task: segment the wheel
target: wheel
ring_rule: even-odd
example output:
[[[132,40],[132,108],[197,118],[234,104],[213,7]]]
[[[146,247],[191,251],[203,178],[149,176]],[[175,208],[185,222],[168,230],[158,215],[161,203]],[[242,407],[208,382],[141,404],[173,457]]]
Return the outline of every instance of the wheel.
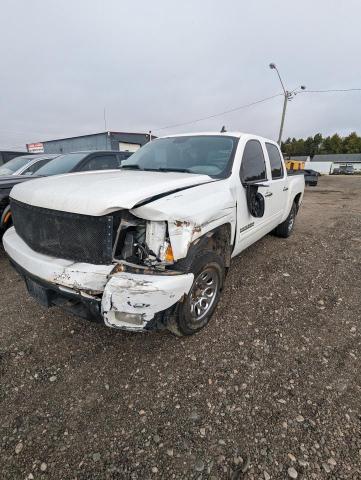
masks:
[[[286,220],[279,225],[278,225],[274,231],[274,235],[284,238],[286,238],[290,236],[293,230],[295,222],[295,220],[297,212],[297,206],[295,202],[294,202],[291,209],[289,214]]]
[[[193,253],[192,258],[184,263],[184,270],[194,274],[194,281],[190,290],[184,300],[177,305],[174,319],[175,321],[169,329],[178,336],[189,335],[196,333],[208,324],[218,303],[223,285],[225,274],[225,268],[223,260],[220,256],[210,251],[199,251]]]

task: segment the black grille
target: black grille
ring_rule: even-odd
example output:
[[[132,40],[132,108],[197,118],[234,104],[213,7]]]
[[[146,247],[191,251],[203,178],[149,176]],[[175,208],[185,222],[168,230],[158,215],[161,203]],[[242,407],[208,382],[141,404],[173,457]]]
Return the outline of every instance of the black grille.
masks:
[[[98,217],[71,213],[37,207],[31,206],[11,199],[11,207],[14,225],[17,233],[34,251],[59,258],[67,259],[79,262],[98,264],[110,264],[112,260],[113,226],[113,219],[111,215]]]

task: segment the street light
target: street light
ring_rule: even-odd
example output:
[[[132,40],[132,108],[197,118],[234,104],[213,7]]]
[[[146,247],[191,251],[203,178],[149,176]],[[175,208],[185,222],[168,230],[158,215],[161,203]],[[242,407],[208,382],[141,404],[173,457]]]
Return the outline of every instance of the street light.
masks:
[[[277,67],[275,63],[270,63],[268,68],[276,70],[276,72],[280,81],[283,90],[284,100],[283,109],[280,128],[278,140],[278,144],[281,145],[282,136],[283,130],[286,111],[287,106],[287,102],[292,100],[297,93],[301,90],[305,90],[307,88],[303,85],[302,85],[291,91],[286,90],[285,86],[283,82]]]

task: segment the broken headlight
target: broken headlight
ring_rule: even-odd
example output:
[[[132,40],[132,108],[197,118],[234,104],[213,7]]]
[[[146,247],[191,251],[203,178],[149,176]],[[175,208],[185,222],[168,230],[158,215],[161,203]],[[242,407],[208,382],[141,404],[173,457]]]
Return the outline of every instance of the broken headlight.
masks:
[[[132,263],[149,266],[158,266],[172,264],[174,260],[171,245],[168,238],[167,227],[167,223],[163,221],[146,221],[138,218],[132,215],[128,212],[123,214],[117,230],[116,239],[114,246],[114,258]]]

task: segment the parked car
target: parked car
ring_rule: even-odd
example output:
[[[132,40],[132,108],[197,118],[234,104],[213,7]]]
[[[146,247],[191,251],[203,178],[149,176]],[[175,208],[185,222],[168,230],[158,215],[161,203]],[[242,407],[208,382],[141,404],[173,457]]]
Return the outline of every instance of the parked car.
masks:
[[[332,173],[335,175],[351,175],[355,173],[355,169],[354,169],[353,165],[342,165],[334,169]]]
[[[343,166],[340,166],[339,169],[339,173],[342,174],[346,175],[350,175],[354,174],[355,171],[353,165],[347,165]]]
[[[8,151],[2,150],[4,151],[0,151],[0,166],[1,166],[9,161],[13,158],[15,157],[28,155],[32,155],[32,153],[24,151]]]
[[[136,331],[145,331],[167,328],[177,335],[189,335],[198,331],[208,323],[218,303],[231,259],[272,230],[276,236],[287,237],[293,232],[296,215],[301,204],[304,190],[304,175],[288,176],[280,149],[275,142],[253,135],[238,133],[205,133],[164,137],[148,143],[126,160],[119,171],[83,173],[41,179],[15,186],[10,194],[15,227],[4,233],[3,244],[12,264],[24,278],[30,295],[47,308],[56,305],[85,318],[103,322],[110,327]],[[266,289],[268,280],[262,280]]]
[[[17,175],[32,175],[41,167],[51,160],[51,159],[56,158],[60,154],[36,154],[38,155],[24,156],[19,156],[12,159],[5,164],[0,167],[0,179],[2,176]]]
[[[305,169],[304,172],[305,184],[309,186],[317,186],[318,180],[319,175],[320,177],[320,173],[314,170],[310,169]]]
[[[12,217],[9,196],[11,190],[16,184],[33,179],[40,176],[50,176],[67,173],[94,170],[115,169],[120,167],[122,161],[128,158],[133,154],[129,152],[109,151],[88,151],[86,152],[79,152],[60,155],[54,155],[55,158],[47,161],[43,165],[30,175],[30,170],[35,167],[31,165],[27,165],[28,169],[24,170],[21,175],[0,176],[0,235],[8,228],[12,225]]]

